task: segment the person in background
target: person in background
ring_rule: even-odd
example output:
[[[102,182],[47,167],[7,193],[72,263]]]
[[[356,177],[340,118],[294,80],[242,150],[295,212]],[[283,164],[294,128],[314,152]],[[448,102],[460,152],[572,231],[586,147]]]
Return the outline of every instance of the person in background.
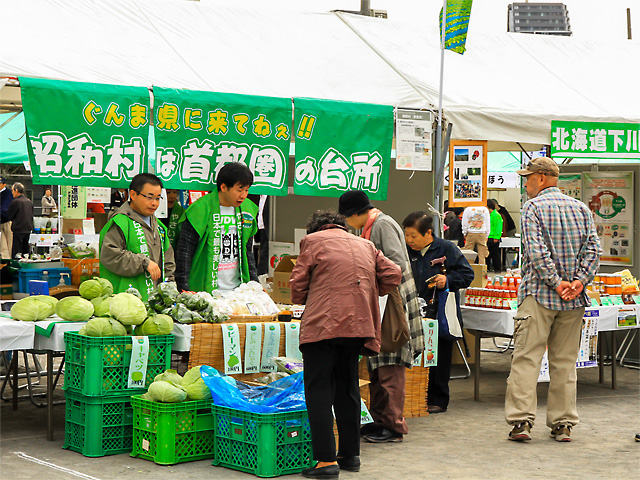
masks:
[[[474,272],[459,248],[449,242],[435,236],[433,229],[433,218],[422,211],[411,212],[403,221],[404,233],[413,274],[418,290],[418,295],[428,303],[433,297],[435,288],[440,291],[446,289],[455,294],[458,318],[462,319],[459,290],[469,287],[474,278]],[[428,413],[441,413],[447,410],[450,398],[449,393],[449,382],[454,341],[439,335],[438,344],[438,363],[436,367],[430,367],[429,372],[428,395]],[[447,257],[444,264],[447,274],[442,276],[440,267],[432,265],[431,260]],[[431,288],[426,281],[435,276],[435,285]]]
[[[175,189],[166,189],[167,199],[167,217],[160,219],[167,229],[169,240],[173,248],[175,249],[177,243],[178,223],[185,210],[179,202],[178,200],[179,190]]]
[[[290,279],[292,302],[306,305],[300,324],[300,350],[303,354],[305,395],[309,418],[314,459],[319,461],[315,468],[303,469],[302,476],[309,478],[338,478],[340,470],[360,471],[360,401],[358,371],[359,354],[363,351],[369,355],[380,351],[380,319],[378,296],[387,294],[400,283],[402,276],[400,268],[383,254],[370,242],[348,233],[343,216],[332,212],[316,211],[307,224],[307,235],[301,242],[300,253]],[[339,444],[337,456],[333,426],[332,406],[338,430]]]
[[[34,224],[34,207],[32,202],[26,197],[23,183],[17,182],[13,184],[12,190],[13,200],[9,206],[7,214],[7,218],[11,223],[11,227],[13,235],[13,240],[11,254],[11,258],[15,259],[17,255],[27,254],[30,252],[29,237],[33,230]]]
[[[497,203],[490,199],[486,201],[490,214],[490,232],[487,241],[487,246],[489,253],[487,264],[488,271],[492,270],[497,273],[502,272],[502,265],[500,249],[500,240],[502,236],[503,226],[503,218],[497,211]]]
[[[157,284],[165,280],[173,281],[175,268],[174,254],[166,233],[166,228],[160,224],[154,214],[159,205],[162,189],[162,181],[154,174],[144,173],[135,176],[131,181],[129,196],[130,200],[115,211],[100,233],[100,276],[111,281],[115,293],[125,292],[130,285],[136,288],[145,301]]]
[[[52,190],[49,188],[47,188],[44,195],[41,200],[42,208],[42,215],[46,217],[50,217],[53,215],[57,215],[57,205],[54,198],[52,196]]]
[[[111,195],[111,200],[110,205],[112,210],[118,208],[127,201],[128,197],[126,188],[117,188]]]
[[[0,176],[0,258],[6,259],[11,258],[13,235],[11,228],[11,223],[8,218],[8,210],[13,198],[11,190],[7,186],[5,177]]]
[[[547,400],[547,426],[551,428],[550,436],[560,442],[571,442],[571,430],[579,421],[576,405],[576,363],[578,355],[585,308],[589,303],[584,287],[592,281],[599,267],[601,249],[592,214],[585,204],[562,193],[558,187],[559,168],[551,158],[541,157],[530,161],[526,168],[516,172],[526,178],[525,188],[529,199],[523,207],[521,219],[523,253],[522,282],[518,290],[518,308],[514,320],[514,348],[505,399],[505,420],[513,427],[507,439],[517,441],[531,441],[530,431],[536,418],[537,387],[542,356],[548,351],[550,381]]]
[[[455,241],[459,247],[464,247],[464,236],[462,232],[462,222],[461,217],[464,211],[464,207],[455,207],[448,211],[445,216],[443,224],[448,227],[444,233],[444,239],[448,240]]]
[[[248,191],[253,182],[253,174],[245,164],[238,162],[231,162],[221,168],[216,179],[217,190],[201,197],[188,208],[180,220],[180,233],[177,244],[177,263],[176,280],[179,290],[206,291],[210,293],[215,290],[230,291],[251,280],[258,281],[254,257],[252,253],[252,238],[257,231],[257,220],[258,208],[251,200],[247,199]]]
[[[408,322],[410,340],[396,353],[382,353],[368,358],[368,366],[370,378],[370,411],[374,422],[363,427],[362,432],[366,441],[374,443],[403,442],[403,436],[408,433],[408,426],[403,415],[405,399],[406,369],[412,368],[414,360],[424,349],[424,338],[415,283],[413,279],[404,241],[404,235],[402,229],[393,218],[374,208],[365,192],[358,190],[345,192],[339,199],[339,213],[345,216],[348,224],[356,230],[363,229],[361,237],[370,240],[388,258],[401,268],[403,276],[399,289]]]
[[[487,241],[490,230],[490,221],[489,210],[484,206],[470,206],[465,208],[462,219],[462,230],[465,240],[465,248],[471,250],[476,250],[478,254],[478,264],[485,264],[488,254]]]
[[[507,209],[504,206],[500,205],[496,199],[492,199],[496,205],[496,209],[503,219],[503,228],[502,237],[510,237],[515,235],[516,231],[516,226],[514,221]]]

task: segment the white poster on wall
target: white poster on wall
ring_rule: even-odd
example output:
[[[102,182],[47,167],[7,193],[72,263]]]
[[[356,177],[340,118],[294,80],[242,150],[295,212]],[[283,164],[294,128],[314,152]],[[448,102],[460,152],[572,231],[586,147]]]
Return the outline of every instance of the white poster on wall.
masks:
[[[396,113],[396,169],[401,170],[407,170],[432,171],[432,143],[431,141],[433,120],[431,112],[425,111],[408,110],[398,109]]]

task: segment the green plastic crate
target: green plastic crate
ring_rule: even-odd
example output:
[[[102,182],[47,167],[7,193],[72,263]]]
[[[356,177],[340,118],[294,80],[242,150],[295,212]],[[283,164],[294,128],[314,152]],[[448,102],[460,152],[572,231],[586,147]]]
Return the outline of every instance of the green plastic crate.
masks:
[[[215,420],[215,451],[214,466],[222,466],[236,470],[254,474],[260,477],[273,477],[285,474],[298,473],[311,466],[312,460],[311,434],[307,410],[282,413],[266,414],[252,413],[220,406],[213,405],[212,410]]]
[[[138,396],[133,396],[131,400],[133,409],[133,446],[131,456],[150,460],[162,465],[171,465],[184,462],[203,459],[209,459],[214,457],[214,420],[211,410],[211,400],[189,401],[177,403],[160,403],[142,399]]]
[[[64,336],[66,345],[64,388],[87,396],[124,395],[144,394],[155,376],[170,368],[171,356],[171,349],[174,339],[174,335],[161,335],[149,336],[149,353],[147,367],[147,373],[144,388],[127,388],[128,375],[132,351],[131,336],[105,337],[90,337],[73,332],[65,332]]]
[[[66,391],[66,405],[65,442],[63,447],[80,453],[88,457],[97,457],[130,452],[132,448],[133,412],[129,396],[90,397]]]

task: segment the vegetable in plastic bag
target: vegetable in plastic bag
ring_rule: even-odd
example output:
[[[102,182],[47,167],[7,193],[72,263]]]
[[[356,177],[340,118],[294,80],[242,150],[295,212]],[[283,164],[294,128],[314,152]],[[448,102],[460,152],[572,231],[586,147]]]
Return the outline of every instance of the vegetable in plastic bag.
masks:
[[[166,315],[160,314],[147,317],[147,319],[138,327],[136,327],[136,333],[140,328],[141,335],[168,335],[173,331],[174,325],[173,319]]]
[[[110,305],[113,297],[109,296],[102,296],[91,299],[91,303],[93,304],[94,308],[94,316],[101,317],[110,317]]]
[[[82,297],[89,300],[103,295],[103,286],[96,278],[88,280],[81,283],[79,287],[79,292]]]
[[[169,306],[174,304],[179,294],[176,282],[162,282],[157,286],[157,291],[165,306]]]
[[[128,289],[123,293],[128,293],[133,295],[140,299],[142,299],[142,295],[140,294],[139,290],[134,287],[131,284]]]
[[[12,306],[10,312],[13,319],[24,321],[36,321],[43,320],[55,313],[55,304],[52,305],[51,303],[40,298],[46,296],[33,296],[31,297],[27,297],[20,300]]]
[[[303,364],[302,360],[299,360],[288,357],[273,357],[273,359],[276,364],[278,371],[287,373],[288,374],[294,374],[303,371]]]
[[[148,395],[152,401],[167,403],[176,403],[184,401],[187,396],[186,390],[178,384],[160,380],[159,381],[155,381],[149,386]]]
[[[110,306],[110,315],[125,325],[139,325],[147,318],[147,310],[142,300],[129,293],[119,293],[113,297]]]
[[[75,296],[64,298],[58,302],[55,308],[55,311],[58,316],[64,320],[71,321],[86,321],[94,314],[94,308],[91,302],[81,297]]]
[[[212,397],[211,391],[209,389],[202,378],[198,378],[196,381],[184,387],[187,393],[187,400],[193,400],[191,401],[211,399]]]
[[[199,293],[183,292],[178,295],[176,299],[176,303],[180,303],[184,304],[187,308],[193,311],[199,311],[205,309],[209,303],[204,295],[202,295]]]
[[[172,318],[180,323],[185,324],[200,323],[204,322],[203,317],[197,312],[189,310],[185,305],[181,303],[177,303],[173,309],[171,314]]]

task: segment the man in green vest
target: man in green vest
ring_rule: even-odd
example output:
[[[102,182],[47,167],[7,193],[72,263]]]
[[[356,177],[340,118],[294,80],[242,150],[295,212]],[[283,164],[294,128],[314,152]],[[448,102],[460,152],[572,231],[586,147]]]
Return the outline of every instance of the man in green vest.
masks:
[[[251,280],[258,281],[257,272],[252,251],[252,237],[257,233],[257,216],[258,208],[251,200],[247,199],[248,191],[253,181],[253,175],[245,164],[232,161],[221,168],[216,179],[217,190],[202,197],[192,204],[185,212],[180,221],[180,233],[176,249],[176,280],[179,290],[204,291],[211,292],[215,290],[229,291]]]
[[[137,289],[145,300],[159,282],[164,280],[173,281],[175,268],[174,253],[169,241],[166,229],[157,219],[154,214],[160,204],[163,182],[154,174],[142,173],[134,177],[130,185],[129,200],[116,210],[100,233],[100,272],[102,277],[111,281],[115,293],[126,291],[130,285]]]
[[[178,223],[185,210],[178,201],[179,190],[173,189],[166,189],[167,201],[167,218],[160,218],[166,229],[171,246],[175,249],[177,241]]]

